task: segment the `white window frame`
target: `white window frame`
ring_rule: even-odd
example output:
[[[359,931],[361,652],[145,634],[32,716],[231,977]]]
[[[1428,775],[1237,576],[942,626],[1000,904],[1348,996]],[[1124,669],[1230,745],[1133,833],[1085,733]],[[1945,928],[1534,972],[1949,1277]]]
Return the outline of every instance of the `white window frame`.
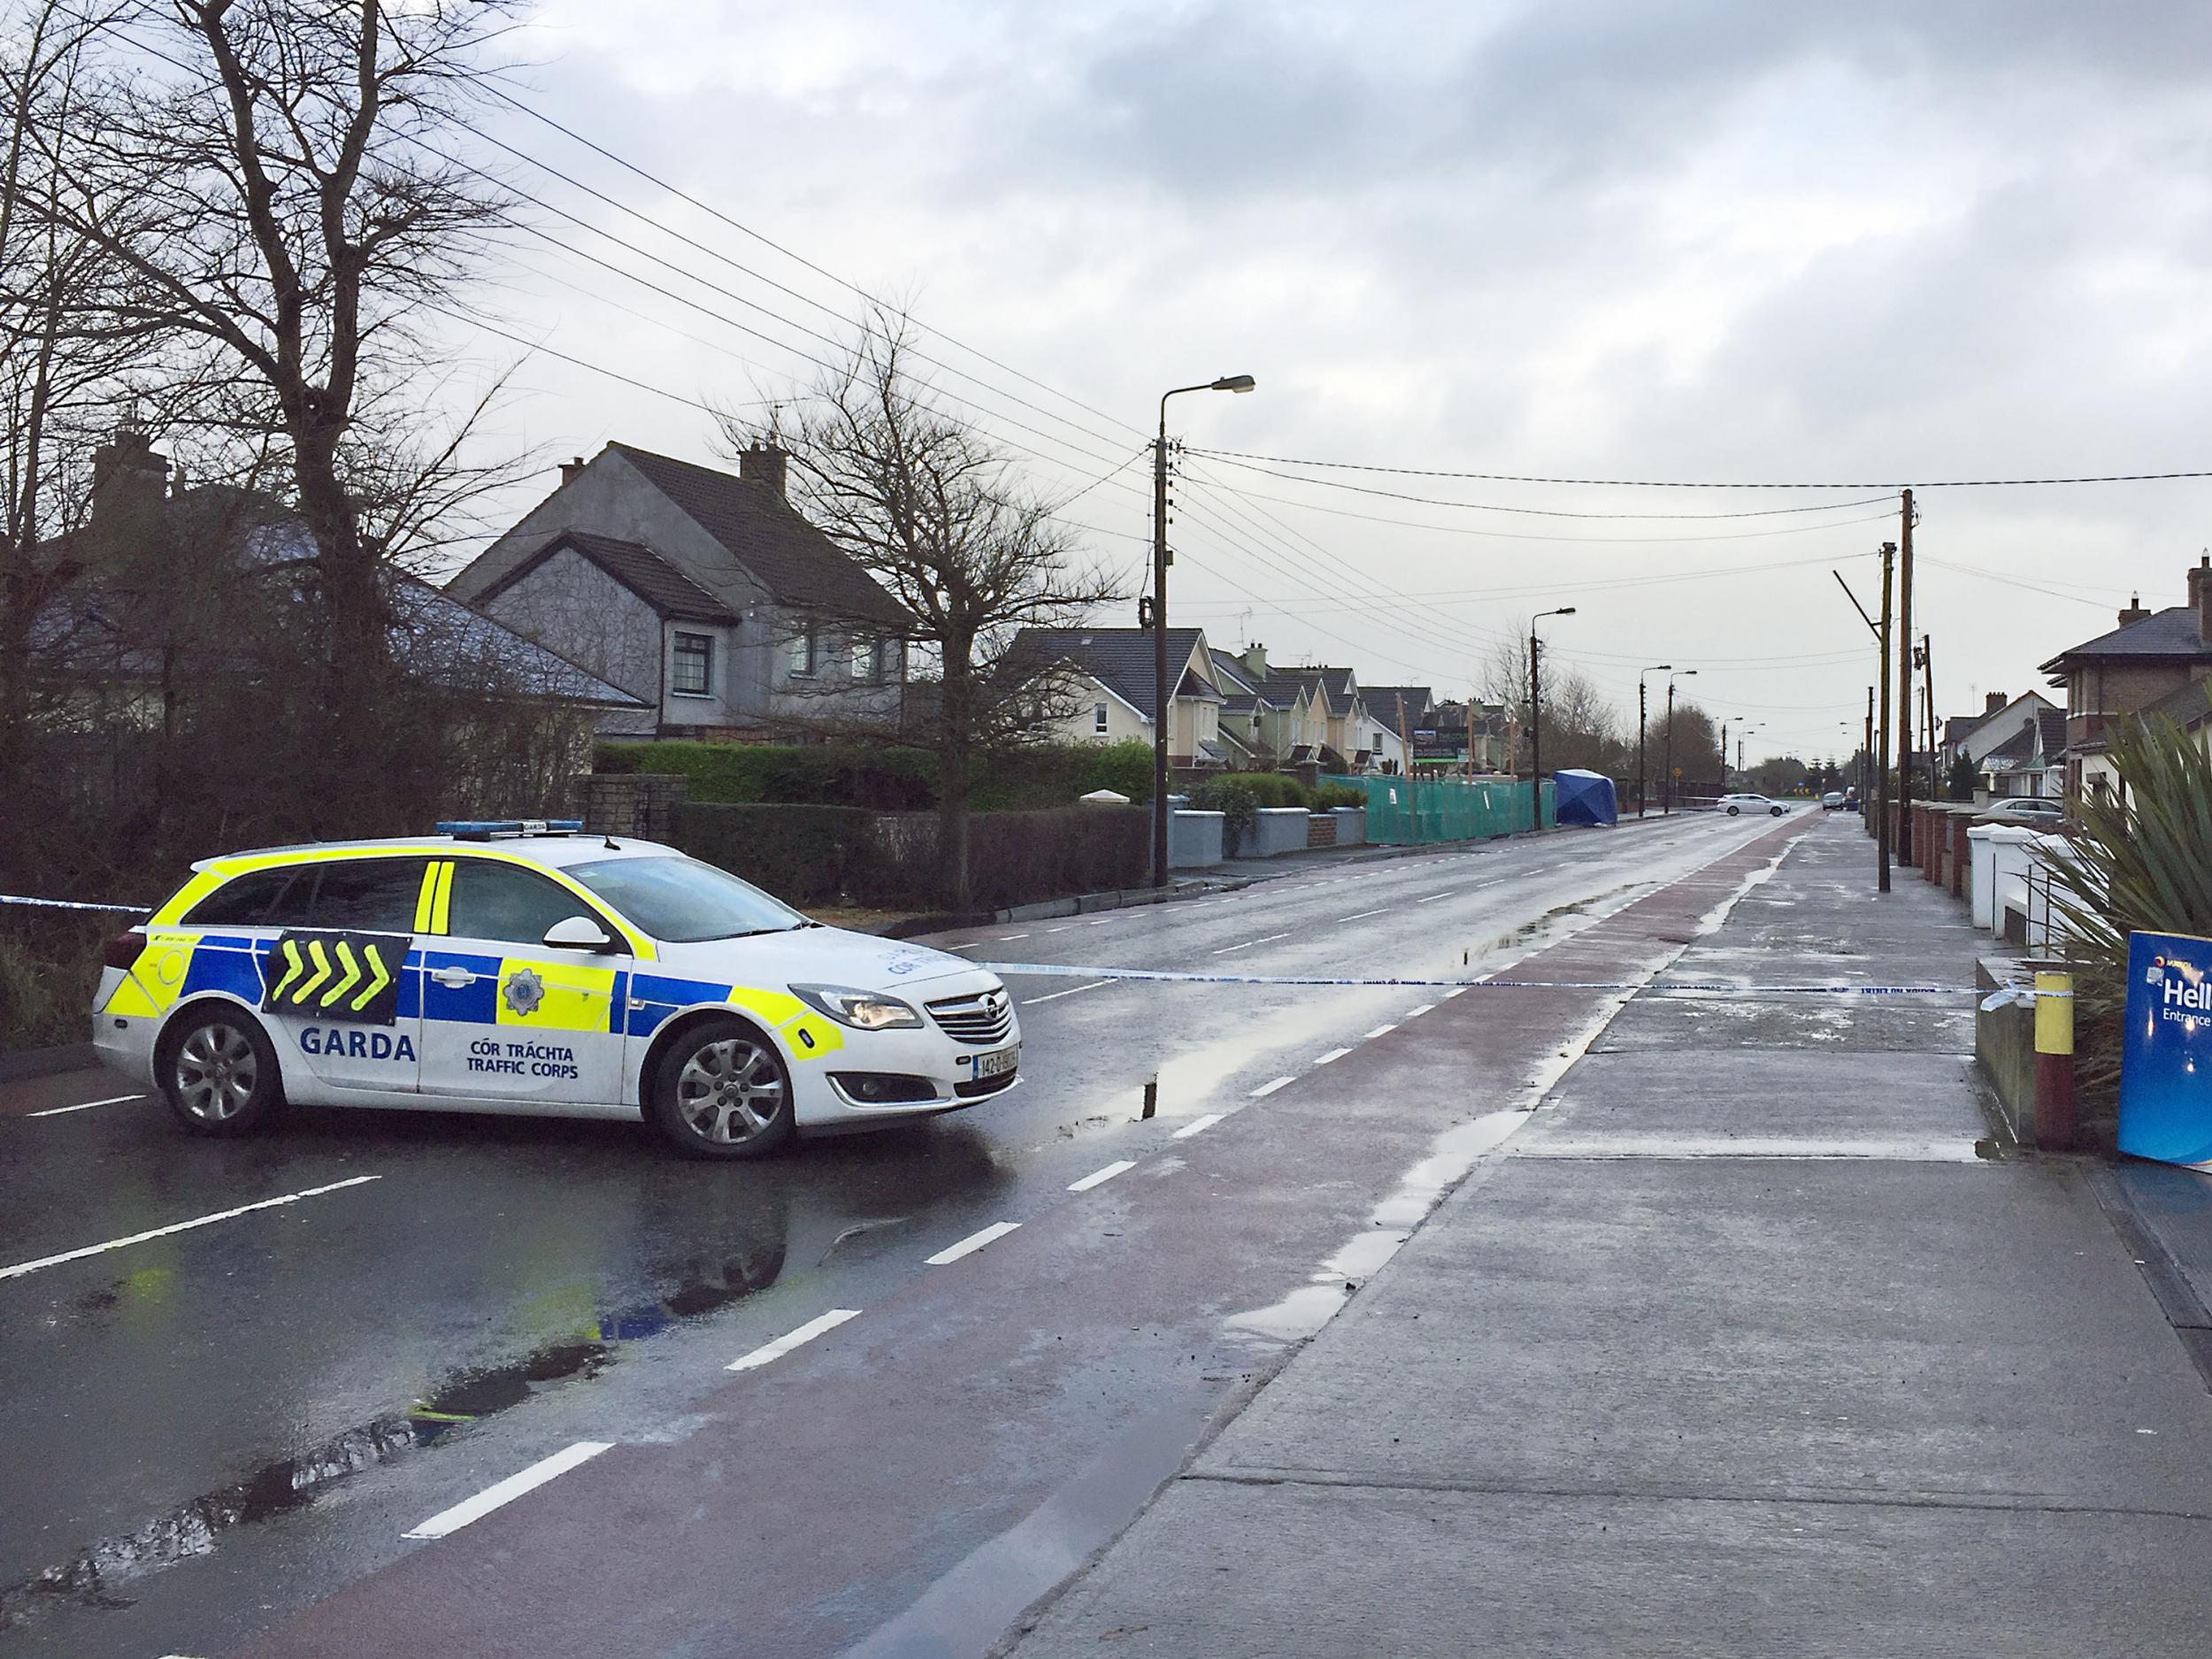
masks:
[[[1093,704],[1093,735],[1104,735],[1110,733],[1110,704],[1102,699]]]
[[[881,677],[882,641],[873,636],[854,635],[849,643],[850,679],[858,683],[878,683]]]
[[[671,696],[710,700],[714,695],[714,635],[687,630],[672,631],[671,649],[670,690]],[[683,648],[686,641],[698,641],[705,646],[701,688],[695,690],[678,685],[677,679],[687,655]]]

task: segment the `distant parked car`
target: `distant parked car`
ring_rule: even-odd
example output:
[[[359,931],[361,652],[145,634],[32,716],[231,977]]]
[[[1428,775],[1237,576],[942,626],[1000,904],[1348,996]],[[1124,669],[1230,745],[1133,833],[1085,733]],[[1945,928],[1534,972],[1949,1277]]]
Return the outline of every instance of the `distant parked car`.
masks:
[[[1829,791],[1821,795],[1821,804],[1825,810],[1833,810],[1844,808],[1847,803],[1847,797],[1842,791]]]
[[[2057,822],[2065,817],[2064,803],[2059,800],[2043,797],[2001,797],[1992,801],[1985,810],[1985,815],[2008,815]]]
[[[1729,816],[1737,816],[1745,811],[1765,812],[1774,816],[1783,816],[1788,810],[1786,804],[1756,793],[1734,793],[1722,795],[1719,799],[1720,808]]]

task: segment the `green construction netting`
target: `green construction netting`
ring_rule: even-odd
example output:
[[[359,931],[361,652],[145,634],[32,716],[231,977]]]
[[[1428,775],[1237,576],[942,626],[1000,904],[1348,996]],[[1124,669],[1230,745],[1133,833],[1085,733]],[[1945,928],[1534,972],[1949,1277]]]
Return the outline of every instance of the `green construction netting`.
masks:
[[[1367,795],[1365,837],[1370,843],[1418,844],[1478,839],[1530,829],[1529,787],[1519,783],[1411,779],[1398,776],[1356,777],[1330,776],[1322,780],[1363,790]],[[1554,788],[1548,781],[1543,787],[1543,822],[1548,827],[1554,823]]]

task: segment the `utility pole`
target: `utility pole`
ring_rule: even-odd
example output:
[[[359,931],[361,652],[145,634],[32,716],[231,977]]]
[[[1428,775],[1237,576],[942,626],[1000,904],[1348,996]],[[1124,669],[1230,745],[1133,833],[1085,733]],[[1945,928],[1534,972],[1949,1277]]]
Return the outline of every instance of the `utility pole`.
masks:
[[[1937,749],[1938,740],[1935,710],[1932,695],[1932,641],[1929,635],[1924,634],[1918,655],[1924,712],[1924,751],[1927,757],[1930,799],[1939,799],[1945,793],[1938,768]]]
[[[1663,783],[1663,816],[1671,816],[1673,783],[1672,751],[1674,703],[1674,682],[1671,676],[1668,687]]]
[[[1647,698],[1646,675],[1654,672],[1672,672],[1672,664],[1650,665],[1639,672],[1639,732],[1637,751],[1637,816],[1640,819],[1645,816],[1647,797],[1646,767]]]
[[[1913,495],[1909,488],[1901,493],[1901,560],[1899,570],[1898,639],[1902,647],[1897,652],[1899,700],[1898,706],[1900,813],[1896,840],[1897,858],[1904,864],[1913,861],[1911,809],[1913,792],[1911,735],[1915,722],[1915,704],[1912,691]]]
[[[1413,764],[1413,749],[1408,730],[1403,696],[1401,691],[1396,695],[1397,723],[1402,743],[1402,764],[1405,775],[1410,780],[1414,776]]]
[[[1719,762],[1719,793],[1724,794],[1728,792],[1729,774],[1727,761],[1727,723],[1724,721],[1719,727],[1718,757]]]
[[[1875,707],[1876,687],[1870,686],[1858,773],[1858,787],[1863,818],[1867,810],[1871,796],[1871,780],[1869,769],[1875,755]]]
[[[1883,585],[1880,617],[1880,699],[1876,764],[1876,800],[1878,817],[1878,890],[1886,893],[1891,890],[1891,830],[1889,814],[1889,736],[1892,730],[1892,692],[1891,659],[1893,611],[1897,543],[1882,544]]]
[[[1530,640],[1530,725],[1532,763],[1532,831],[1541,831],[1540,796],[1540,643],[1532,621]]]

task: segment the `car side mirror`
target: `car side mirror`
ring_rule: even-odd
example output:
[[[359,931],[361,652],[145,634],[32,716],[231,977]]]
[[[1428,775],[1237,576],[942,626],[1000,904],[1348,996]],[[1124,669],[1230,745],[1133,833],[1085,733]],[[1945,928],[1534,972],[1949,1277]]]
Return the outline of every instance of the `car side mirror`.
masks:
[[[615,941],[599,923],[585,916],[572,916],[557,922],[543,936],[542,943],[549,948],[608,953],[617,949]]]

